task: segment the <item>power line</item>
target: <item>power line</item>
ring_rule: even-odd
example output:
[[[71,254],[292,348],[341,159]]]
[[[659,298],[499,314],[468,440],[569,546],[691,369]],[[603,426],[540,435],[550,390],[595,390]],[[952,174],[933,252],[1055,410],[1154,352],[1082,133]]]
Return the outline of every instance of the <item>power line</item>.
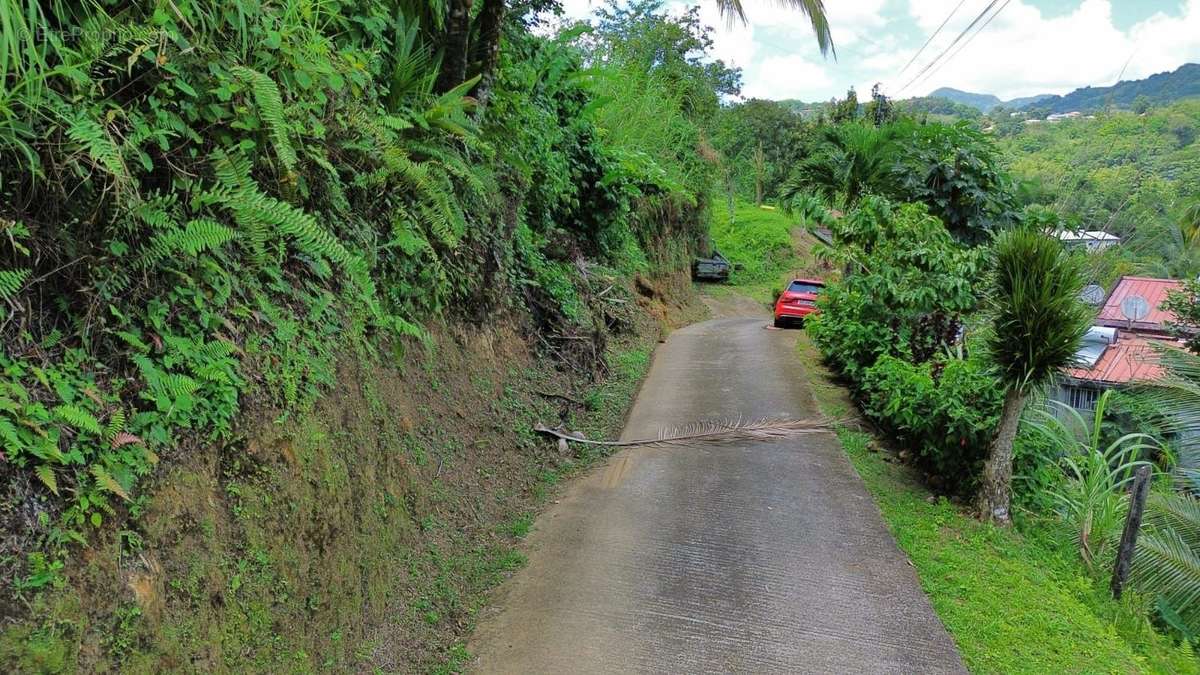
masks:
[[[923,52],[953,17],[967,0],[960,0],[950,13],[917,51],[896,76],[898,80]]]
[[[1005,0],[1004,4],[999,7],[980,27],[977,31],[970,36],[954,53],[941,64],[928,73],[922,81],[931,77],[939,71],[944,66],[952,61],[973,41],[975,37],[982,33],[995,17],[999,15],[1012,0]]]
[[[977,25],[995,6],[1000,0],[991,0],[981,13],[934,59],[925,65],[920,72],[916,75],[897,92],[898,95],[907,89],[918,79],[927,72],[937,63],[953,48],[961,41],[963,37]]]
[[[1119,84],[1128,66],[1132,60],[1135,55],[1137,50],[1136,44],[1135,47],[1121,69],[1114,84]]]

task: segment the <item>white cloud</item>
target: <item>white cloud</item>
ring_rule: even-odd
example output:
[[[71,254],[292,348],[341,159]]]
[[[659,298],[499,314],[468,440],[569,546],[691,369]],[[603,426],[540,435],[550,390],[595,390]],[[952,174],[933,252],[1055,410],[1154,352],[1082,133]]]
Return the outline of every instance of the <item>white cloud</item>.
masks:
[[[768,56],[747,70],[746,82],[742,93],[745,98],[765,98],[778,99],[807,97],[811,92],[829,87],[833,84],[825,68],[798,55]]]
[[[1069,14],[1046,18],[1038,8],[1018,0],[1012,3],[956,56],[953,49],[948,60],[902,94],[906,96],[919,95],[942,86],[994,94],[1004,99],[1040,93],[1065,93],[1080,86],[1105,86],[1113,84],[1125,63],[1134,55],[1124,75],[1128,80],[1175,68],[1185,62],[1200,59],[1200,0],[1190,0],[1182,16],[1172,17],[1159,13],[1123,32],[1114,26],[1110,0],[1084,0]],[[986,5],[987,0],[969,1],[917,63],[920,67],[944,49]],[[912,0],[909,11],[919,24],[933,29],[955,3],[949,0]],[[898,80],[889,73],[889,92],[893,94],[921,69],[917,67]],[[907,61],[916,45],[896,53],[898,66]]]

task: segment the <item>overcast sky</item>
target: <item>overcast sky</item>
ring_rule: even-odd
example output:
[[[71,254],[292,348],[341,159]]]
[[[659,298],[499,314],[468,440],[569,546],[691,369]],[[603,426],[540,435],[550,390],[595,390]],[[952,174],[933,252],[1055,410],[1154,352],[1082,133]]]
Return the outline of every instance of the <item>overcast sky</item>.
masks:
[[[744,97],[816,101],[842,95],[852,85],[864,96],[875,82],[882,82],[885,93],[900,98],[923,95],[943,85],[1008,98],[1046,93],[1062,94],[1083,86],[1108,86],[1120,79],[1138,79],[1200,60],[1200,0],[1008,0],[1002,12],[963,48],[964,41],[916,82],[909,84],[927,63],[947,48],[965,27],[982,12],[990,0],[825,0],[838,57],[821,58],[805,16],[768,0],[743,0],[751,24],[727,29],[712,0],[699,3],[706,20],[716,28],[715,56],[744,69]],[[961,7],[913,65],[901,75],[902,68],[961,1]],[[565,11],[573,18],[586,18],[595,0],[563,0]],[[669,0],[669,6],[680,7],[697,3]]]

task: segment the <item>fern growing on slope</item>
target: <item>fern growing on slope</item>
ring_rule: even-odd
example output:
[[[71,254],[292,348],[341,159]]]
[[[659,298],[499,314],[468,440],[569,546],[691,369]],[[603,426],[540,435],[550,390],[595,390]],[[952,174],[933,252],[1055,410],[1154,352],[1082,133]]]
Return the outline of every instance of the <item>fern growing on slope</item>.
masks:
[[[288,132],[283,101],[278,86],[271,78],[253,69],[242,66],[236,66],[230,69],[235,75],[249,83],[261,119],[269,132],[273,147],[280,162],[284,166],[285,181],[290,182],[294,181],[298,159],[295,151],[288,136]]]
[[[130,176],[119,147],[105,129],[96,121],[81,113],[70,117],[66,130],[67,136],[81,146],[84,151],[96,165],[102,168],[120,183],[128,182]]]

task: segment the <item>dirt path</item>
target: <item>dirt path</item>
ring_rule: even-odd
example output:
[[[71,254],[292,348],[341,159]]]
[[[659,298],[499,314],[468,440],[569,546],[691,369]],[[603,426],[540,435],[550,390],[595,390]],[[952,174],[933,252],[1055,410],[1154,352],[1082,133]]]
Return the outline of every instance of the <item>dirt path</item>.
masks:
[[[921,591],[915,574],[885,528],[878,511],[832,434],[815,434],[792,439],[718,447],[636,449],[615,455],[607,464],[574,483],[552,509],[539,518],[530,539],[530,564],[503,586],[470,643],[478,673],[637,672],[964,672],[952,641]],[[662,428],[708,419],[765,417],[808,418],[817,414],[795,351],[795,332],[766,330],[763,317],[710,320],[678,330],[660,347],[624,432],[625,438],[652,436]]]

